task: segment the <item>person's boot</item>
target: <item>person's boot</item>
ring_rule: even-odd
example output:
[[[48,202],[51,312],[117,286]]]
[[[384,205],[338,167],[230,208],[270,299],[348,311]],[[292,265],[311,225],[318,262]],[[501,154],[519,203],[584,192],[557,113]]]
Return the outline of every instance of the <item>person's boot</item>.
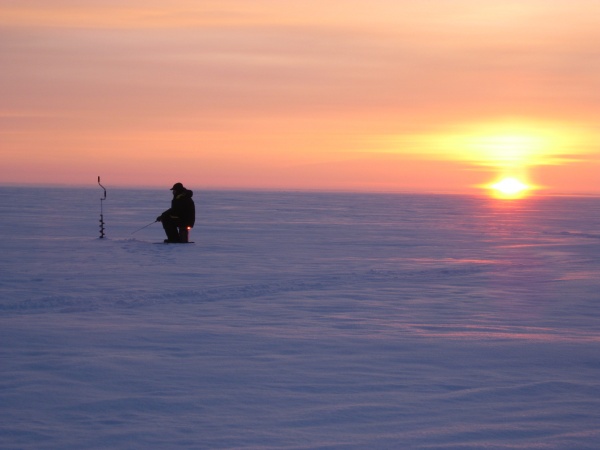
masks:
[[[184,243],[188,243],[189,241],[189,231],[187,227],[183,226],[181,227],[179,227],[179,242]]]

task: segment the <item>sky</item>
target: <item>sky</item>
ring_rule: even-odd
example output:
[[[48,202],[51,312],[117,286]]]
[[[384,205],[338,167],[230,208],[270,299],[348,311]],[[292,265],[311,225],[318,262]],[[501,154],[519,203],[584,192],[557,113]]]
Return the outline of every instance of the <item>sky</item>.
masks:
[[[539,192],[600,194],[600,26],[600,3],[596,0],[365,0],[195,0],[0,0],[0,184],[45,184],[94,185],[99,175],[106,186],[170,187],[176,180],[195,188],[356,190],[361,191],[478,192],[505,177],[514,177]]]

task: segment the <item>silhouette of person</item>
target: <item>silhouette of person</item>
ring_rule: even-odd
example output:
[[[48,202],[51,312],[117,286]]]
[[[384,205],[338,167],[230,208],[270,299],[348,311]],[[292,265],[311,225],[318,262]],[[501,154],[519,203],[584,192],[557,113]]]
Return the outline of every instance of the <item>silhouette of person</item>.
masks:
[[[162,223],[167,237],[164,243],[188,243],[189,231],[194,226],[195,220],[195,205],[192,199],[193,192],[185,188],[182,183],[175,183],[171,189],[173,192],[173,198],[171,202],[171,208],[165,211],[156,219]]]

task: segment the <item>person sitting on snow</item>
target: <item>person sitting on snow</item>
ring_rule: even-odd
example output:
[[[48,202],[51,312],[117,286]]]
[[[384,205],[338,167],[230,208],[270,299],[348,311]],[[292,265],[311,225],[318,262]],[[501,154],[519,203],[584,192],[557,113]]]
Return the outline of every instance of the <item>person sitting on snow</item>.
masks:
[[[182,183],[175,183],[171,189],[173,192],[173,198],[171,202],[171,208],[163,212],[156,220],[161,222],[167,236],[166,243],[187,243],[189,231],[194,226],[195,220],[195,205],[192,199],[193,192],[185,188]]]

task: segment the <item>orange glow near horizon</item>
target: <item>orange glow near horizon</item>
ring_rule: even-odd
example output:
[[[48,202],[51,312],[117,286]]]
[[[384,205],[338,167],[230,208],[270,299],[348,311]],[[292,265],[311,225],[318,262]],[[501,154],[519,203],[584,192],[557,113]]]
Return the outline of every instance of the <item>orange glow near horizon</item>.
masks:
[[[190,186],[214,188],[306,189],[474,193],[509,176],[530,187],[518,195],[530,195],[538,184],[546,193],[600,193],[600,130],[600,109],[594,93],[599,91],[600,67],[596,64],[600,31],[595,19],[600,15],[600,2],[581,0],[477,2],[467,0],[419,2],[398,0],[335,2],[308,0],[294,3],[277,0],[171,0],[123,0],[117,3],[94,0],[19,3],[0,0],[0,99],[0,184],[87,184],[99,174],[111,185],[162,187],[180,179]]]

